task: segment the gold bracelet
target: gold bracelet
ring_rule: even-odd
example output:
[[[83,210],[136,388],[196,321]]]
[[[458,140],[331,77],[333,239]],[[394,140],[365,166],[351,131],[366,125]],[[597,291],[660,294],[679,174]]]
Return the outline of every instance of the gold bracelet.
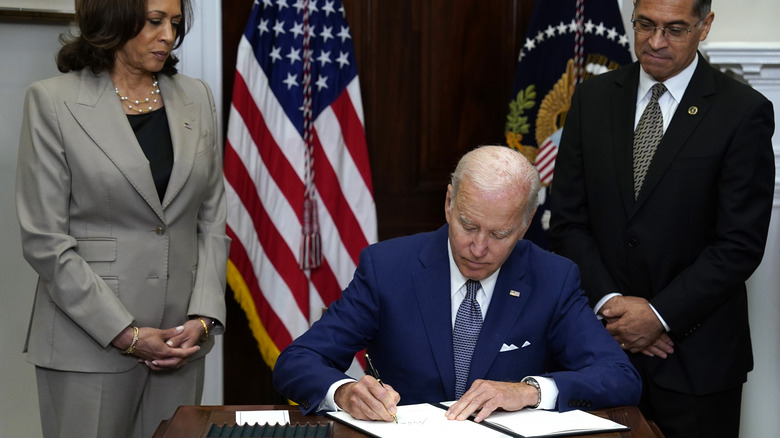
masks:
[[[204,330],[205,330],[204,341],[207,341],[209,337],[209,334],[207,325],[201,316],[200,318],[199,316],[199,320],[203,326]]]
[[[136,350],[136,345],[138,340],[138,336],[139,330],[137,326],[133,326],[133,339],[131,344],[128,349],[122,352],[122,354],[129,355],[133,354]]]

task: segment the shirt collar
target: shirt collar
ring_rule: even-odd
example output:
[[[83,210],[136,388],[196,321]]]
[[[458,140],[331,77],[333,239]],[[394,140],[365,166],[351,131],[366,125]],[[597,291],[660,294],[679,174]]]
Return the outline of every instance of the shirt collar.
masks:
[[[456,263],[455,263],[449,239],[448,238],[447,245],[449,258],[450,272],[450,279],[451,297],[454,297],[456,293],[462,289],[468,279],[462,275]],[[480,280],[481,288],[481,293],[484,293],[489,303],[489,301],[492,296],[500,269],[500,268],[486,279]]]
[[[689,65],[679,73],[663,82],[672,98],[679,104],[698,64],[698,53]],[[637,103],[646,98],[652,86],[658,82],[640,67],[639,84],[637,94]]]

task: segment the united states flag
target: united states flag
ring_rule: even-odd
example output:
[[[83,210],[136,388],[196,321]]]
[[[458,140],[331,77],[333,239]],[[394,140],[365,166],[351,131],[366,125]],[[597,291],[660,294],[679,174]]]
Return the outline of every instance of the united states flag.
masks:
[[[358,261],[360,250],[377,239],[375,204],[364,132],[362,103],[351,36],[340,0],[264,0],[255,2],[238,49],[235,82],[229,117],[225,156],[225,174],[228,209],[228,234],[233,240],[229,256],[228,283],[245,312],[264,359],[272,369],[281,350],[309,327],[348,284]]]

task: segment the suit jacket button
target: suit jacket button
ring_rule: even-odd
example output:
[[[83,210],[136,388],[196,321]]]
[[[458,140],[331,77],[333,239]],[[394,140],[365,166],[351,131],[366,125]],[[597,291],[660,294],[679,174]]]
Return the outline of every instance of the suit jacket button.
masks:
[[[586,408],[590,408],[592,406],[592,402],[591,401],[587,401],[584,403],[584,407]]]
[[[165,229],[163,226],[159,226],[155,228],[154,232],[159,236],[160,236],[164,235],[166,230]]]
[[[309,403],[308,401],[305,401],[301,403],[301,406],[305,409],[309,409],[310,404]]]
[[[577,401],[575,400],[570,400],[568,404],[569,407],[576,408],[577,406]]]
[[[633,248],[637,246],[638,240],[635,238],[629,238],[627,242],[629,248]]]

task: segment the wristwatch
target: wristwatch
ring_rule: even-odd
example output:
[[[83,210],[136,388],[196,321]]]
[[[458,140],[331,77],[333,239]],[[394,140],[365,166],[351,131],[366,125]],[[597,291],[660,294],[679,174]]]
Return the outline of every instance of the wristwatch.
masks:
[[[535,405],[531,406],[531,408],[538,408],[541,403],[542,398],[540,385],[537,380],[532,377],[525,377],[521,382],[534,387],[537,389],[538,396],[537,401]]]

